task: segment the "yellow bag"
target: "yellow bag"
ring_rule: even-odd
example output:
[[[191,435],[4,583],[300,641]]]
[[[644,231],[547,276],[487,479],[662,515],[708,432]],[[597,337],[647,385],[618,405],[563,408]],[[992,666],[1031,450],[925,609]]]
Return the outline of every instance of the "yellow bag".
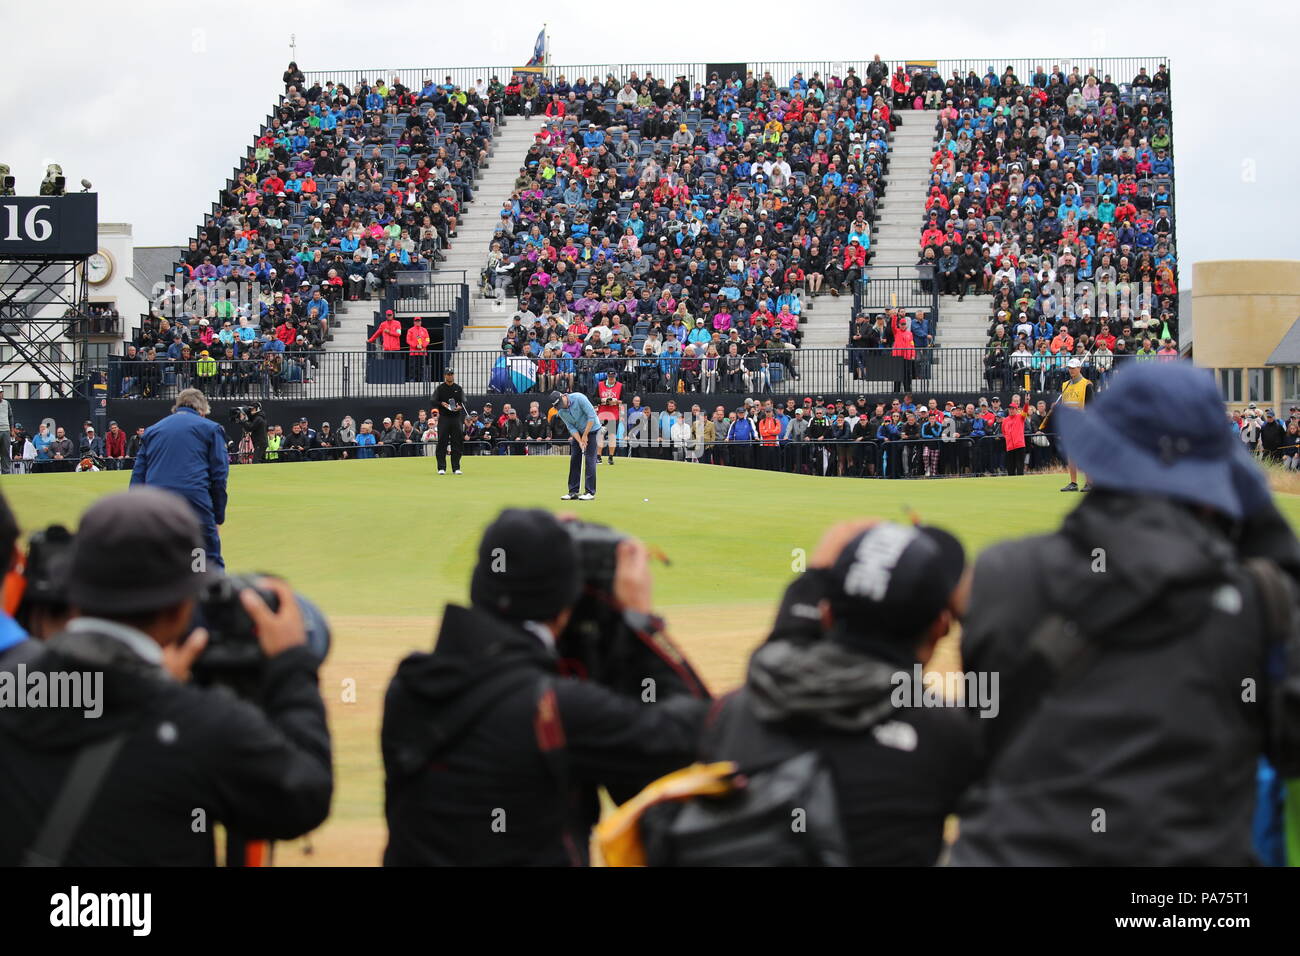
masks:
[[[641,818],[648,808],[669,801],[680,801],[699,796],[722,796],[733,790],[731,779],[739,768],[733,762],[718,762],[707,764],[697,763],[657,779],[599,823],[593,833],[606,867],[634,867],[647,865],[639,826]]]

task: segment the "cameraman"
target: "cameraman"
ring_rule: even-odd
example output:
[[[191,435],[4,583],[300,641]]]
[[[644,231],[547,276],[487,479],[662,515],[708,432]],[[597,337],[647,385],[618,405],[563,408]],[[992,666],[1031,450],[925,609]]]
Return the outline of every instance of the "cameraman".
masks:
[[[621,801],[658,776],[692,762],[709,694],[651,612],[651,582],[644,545],[627,539],[618,544],[610,602],[626,627],[605,629],[606,652],[622,665],[599,674],[600,683],[561,675],[557,641],[563,639],[584,591],[577,541],[557,518],[542,510],[507,509],[485,530],[471,584],[471,608],[448,605],[433,652],[411,654],[400,665],[387,693],[381,738],[386,774],[386,808],[389,831],[385,865],[586,865],[589,830],[598,815],[596,787],[603,784]]]
[[[267,661],[257,704],[186,683],[190,668],[208,641],[206,632],[190,630],[197,595],[206,576],[192,572],[192,551],[204,541],[198,519],[182,499],[162,490],[144,489],[102,498],[84,514],[70,557],[68,596],[76,616],[27,666],[29,675],[40,672],[52,687],[65,675],[93,675],[98,691],[88,710],[81,707],[0,708],[0,765],[22,786],[0,786],[0,867],[27,862],[60,865],[213,865],[215,823],[250,839],[292,839],[318,826],[328,814],[332,783],[329,735],[300,609],[287,585],[268,579],[266,585],[278,595],[281,610],[275,614],[249,589],[241,597]],[[79,810],[67,805],[64,788],[97,794]]]
[[[240,411],[240,424],[243,431],[249,435],[254,449],[253,463],[264,463],[268,440],[268,425],[260,403],[255,401]]]

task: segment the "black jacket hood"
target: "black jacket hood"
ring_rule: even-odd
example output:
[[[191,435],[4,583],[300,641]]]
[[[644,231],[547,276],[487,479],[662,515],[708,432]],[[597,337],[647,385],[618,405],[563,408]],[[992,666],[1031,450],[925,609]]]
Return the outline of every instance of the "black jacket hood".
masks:
[[[384,757],[391,773],[411,773],[467,730],[486,707],[501,696],[534,687],[542,674],[556,671],[556,659],[535,636],[483,610],[447,605],[434,651],[409,654],[400,664],[387,692],[383,736]]]

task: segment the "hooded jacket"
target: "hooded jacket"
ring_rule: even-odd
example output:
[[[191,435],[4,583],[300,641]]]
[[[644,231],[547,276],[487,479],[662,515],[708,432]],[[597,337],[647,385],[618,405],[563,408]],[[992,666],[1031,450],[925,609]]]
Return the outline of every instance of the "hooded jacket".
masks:
[[[792,600],[815,608],[823,587],[815,575],[803,575],[788,589],[773,637],[752,655],[744,688],[724,700],[719,717],[711,723],[702,743],[703,760],[735,760],[742,769],[770,764],[775,754],[816,750],[831,770],[851,866],[892,865],[930,866],[940,858],[945,816],[954,811],[978,764],[976,732],[964,715],[952,707],[899,707],[895,701],[912,701],[913,659],[897,647],[836,626],[825,636],[807,621],[792,628],[782,624]],[[759,731],[735,735],[733,720]]]
[[[1236,544],[1216,525],[1171,500],[1098,491],[1087,497],[1052,534],[996,545],[982,554],[974,571],[972,604],[963,628],[962,659],[968,669],[1001,673],[1002,713],[978,728],[1005,741],[985,768],[985,781],[972,795],[951,860],[960,865],[1114,865],[1161,866],[1242,865],[1251,862],[1257,760],[1267,748],[1270,679],[1261,599],[1239,562],[1251,554],[1272,557],[1294,581],[1300,573],[1300,546],[1275,508],[1251,520]],[[1010,728],[998,726],[1026,690],[1018,672],[1030,637],[1049,614],[1059,614],[1082,631],[1092,651],[1042,692],[1035,707]],[[1013,603],[1001,599],[1010,575],[1023,582]],[[1243,680],[1255,679],[1260,702],[1243,702]],[[1095,831],[1098,808],[1104,810],[1105,834]]]
[[[291,839],[319,825],[328,813],[332,789],[330,743],[314,660],[306,647],[290,649],[268,661],[257,705],[222,691],[181,684],[123,642],[104,634],[94,619],[80,619],[74,628],[54,636],[26,666],[27,674],[103,674],[98,717],[89,720],[78,707],[0,707],[0,766],[6,767],[7,785],[0,788],[0,866],[17,866],[41,826],[79,750],[112,734],[125,733],[125,740],[64,859],[68,866],[193,866],[214,864],[213,825],[219,822],[252,838]],[[205,810],[206,827],[195,830],[194,808]]]
[[[386,777],[386,812],[390,831],[384,865],[584,865],[587,857],[587,832],[597,816],[596,785],[606,785],[617,800],[625,799],[654,779],[691,762],[707,704],[692,693],[706,695],[688,665],[671,666],[639,645],[632,650],[639,660],[628,668],[630,685],[618,689],[558,675],[558,658],[538,637],[517,624],[480,609],[448,605],[433,652],[412,654],[402,661],[387,692],[381,738]],[[559,754],[548,759],[543,751],[546,735],[536,721],[547,689],[553,689],[561,735]],[[646,675],[656,680],[657,702],[644,704],[636,688]]]

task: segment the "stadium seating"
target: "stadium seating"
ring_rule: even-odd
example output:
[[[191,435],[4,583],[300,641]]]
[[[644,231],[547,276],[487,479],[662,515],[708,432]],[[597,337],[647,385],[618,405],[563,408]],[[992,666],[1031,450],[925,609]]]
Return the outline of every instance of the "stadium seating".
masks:
[[[493,235],[483,279],[486,292],[496,285],[517,296],[524,324],[519,334],[508,330],[502,345],[510,354],[558,360],[566,373],[585,361],[596,362],[595,376],[614,371],[648,391],[704,390],[709,381],[741,384],[750,377],[739,367],[727,369],[729,343],[742,358],[750,341],[757,346],[756,370],[767,378],[797,377],[801,323],[814,295],[848,288],[868,260],[876,202],[885,188],[894,106],[880,76],[860,80],[851,70],[845,80],[793,77],[783,86],[770,76],[715,77],[706,85],[631,75],[626,80],[512,83],[505,91],[506,112],[542,112],[546,117]]]
[[[1118,363],[1177,358],[1177,261],[1174,240],[1173,161],[1168,71],[1162,66],[1149,76],[1144,68],[1128,83],[1116,84],[1110,76],[1039,69],[1022,80],[1009,68],[1001,75],[954,75],[932,94],[940,108],[930,182],[921,227],[921,262],[934,266],[942,295],[991,295],[985,371],[990,390],[1058,388],[1067,360],[1078,357],[1088,376],[1103,386]]]
[[[226,365],[262,365],[281,342],[289,354],[278,360],[309,376],[312,354],[322,348],[341,300],[373,297],[394,281],[398,271],[432,270],[455,231],[462,204],[472,201],[474,181],[489,151],[494,130],[493,111],[478,93],[426,82],[418,92],[394,82],[360,80],[354,89],[332,83],[306,88],[300,73],[285,72],[285,94],[178,263],[168,289],[132,338],[142,360],[177,361],[187,345]],[[136,382],[165,379],[165,374],[131,376]],[[240,341],[241,325],[254,330]]]

